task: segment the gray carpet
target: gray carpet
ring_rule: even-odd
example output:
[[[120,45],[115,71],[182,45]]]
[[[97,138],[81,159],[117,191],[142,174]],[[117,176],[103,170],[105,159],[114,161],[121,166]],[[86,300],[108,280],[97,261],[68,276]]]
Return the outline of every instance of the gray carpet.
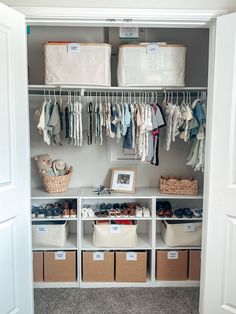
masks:
[[[143,313],[147,314],[151,313],[164,314],[198,314],[199,288],[134,288],[86,289],[79,289],[71,288],[69,289],[35,289],[35,314],[99,314],[130,314],[139,314]]]

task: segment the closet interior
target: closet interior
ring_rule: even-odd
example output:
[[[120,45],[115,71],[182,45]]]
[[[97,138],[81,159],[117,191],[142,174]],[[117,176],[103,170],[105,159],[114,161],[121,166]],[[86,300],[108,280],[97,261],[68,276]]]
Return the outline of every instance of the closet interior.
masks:
[[[170,100],[179,104],[187,100],[192,104],[197,97],[203,99],[206,105],[207,97],[209,35],[208,28],[139,28],[139,39],[120,39],[118,27],[40,26],[32,25],[27,36],[28,52],[29,98],[29,116],[30,117],[32,208],[40,208],[49,204],[60,207],[69,204],[68,216],[57,218],[57,223],[63,225],[64,231],[68,236],[61,247],[56,243],[33,243],[35,287],[86,287],[145,286],[149,287],[160,286],[199,286],[200,258],[201,244],[193,241],[183,245],[173,244],[169,247],[163,240],[164,223],[181,222],[185,224],[186,238],[191,238],[191,232],[197,230],[202,220],[202,216],[189,218],[160,216],[158,210],[158,204],[169,203],[172,209],[201,209],[203,205],[203,194],[204,176],[203,171],[196,171],[186,163],[192,144],[177,137],[170,144],[170,150],[163,149],[165,138],[165,128],[160,128],[159,145],[159,165],[153,165],[149,162],[142,161],[140,156],[123,150],[123,138],[119,140],[103,134],[103,143],[95,141],[94,128],[92,134],[92,145],[88,145],[88,104],[92,102],[93,110],[96,103],[132,103],[136,102],[157,103],[162,106],[164,101]],[[180,44],[186,46],[185,87],[159,86],[142,86],[118,87],[117,74],[119,47],[124,44],[157,43]],[[45,85],[45,65],[43,45],[48,42],[102,43],[111,44],[111,86]],[[59,102],[63,112],[68,103],[78,100],[81,105],[81,116],[83,143],[72,146],[65,137],[65,128],[61,133],[61,145],[47,144],[38,130],[35,113],[41,107],[44,100],[50,100]],[[54,159],[62,159],[74,167],[68,191],[61,193],[48,193],[43,189],[34,158],[43,154],[48,154]],[[110,224],[107,237],[112,233],[121,232],[123,227],[122,221],[135,227],[137,238],[136,244],[132,246],[119,245],[103,246],[94,246],[94,231],[99,232],[98,226],[104,221],[114,221],[118,224]],[[116,193],[97,195],[94,191],[99,185],[110,186],[111,168],[136,169],[136,190],[134,194]],[[198,180],[198,195],[189,195],[160,194],[159,186],[160,176],[170,176],[193,177]],[[97,210],[103,207],[108,210],[116,204],[130,209],[135,203],[149,210],[149,216],[139,216],[128,217],[104,215],[100,217],[95,215]],[[32,214],[32,232],[41,235],[49,233],[49,226],[55,219]],[[92,214],[82,212],[84,208],[92,208]],[[129,235],[122,239],[128,243]]]

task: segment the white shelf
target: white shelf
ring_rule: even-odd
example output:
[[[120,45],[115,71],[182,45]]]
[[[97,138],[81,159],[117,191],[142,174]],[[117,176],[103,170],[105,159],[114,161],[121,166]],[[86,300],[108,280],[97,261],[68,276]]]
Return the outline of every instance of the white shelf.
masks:
[[[152,283],[149,277],[148,277],[146,282],[118,282],[114,281],[110,282],[84,282],[82,281],[80,285],[81,288],[117,288],[136,287],[152,287]]]
[[[46,192],[43,188],[33,188],[31,192],[31,199],[69,199],[78,198],[79,194],[80,194],[79,189],[80,188],[70,188],[66,191],[62,193],[50,193]]]
[[[101,220],[99,221],[110,220],[108,221],[115,220],[131,220],[144,221],[148,221],[152,220],[152,217],[147,218],[141,217],[143,218],[131,217],[126,217],[128,218],[123,217],[117,218],[119,217],[105,217],[99,218],[95,217],[91,218],[82,218],[84,217],[80,218],[82,222],[83,221],[96,221],[94,220],[98,221]]]
[[[72,282],[34,282],[34,288],[79,288],[79,283],[76,281]]]
[[[153,198],[162,199],[203,199],[203,197],[202,193],[199,194],[195,196],[187,195],[179,195],[165,194],[161,194],[159,188],[136,188],[136,189],[135,193],[129,194],[131,193],[121,193],[113,192],[110,194],[104,194],[98,195],[93,191],[97,188],[96,187],[92,188],[81,188],[80,191],[80,198],[83,199],[147,199]]]
[[[51,250],[55,251],[72,250],[77,250],[77,234],[75,233],[69,233],[68,237],[64,246],[63,247],[47,246],[33,247],[33,251],[38,251],[45,250],[43,251]]]
[[[38,221],[36,222],[43,221],[41,222],[48,221],[76,221],[79,219],[77,218],[32,218],[32,221]]]
[[[156,280],[154,284],[155,287],[199,287],[200,285],[200,281],[193,281],[189,280],[181,281],[170,281]]]
[[[197,217],[189,218],[184,217],[182,218],[177,218],[174,214],[171,218],[165,217],[161,218],[163,217],[158,217],[157,215],[156,220],[172,220],[183,221],[181,220],[185,221],[189,221],[187,220],[193,221],[191,220],[196,221],[202,221],[202,218],[195,218]]]
[[[172,247],[171,245],[171,247],[166,245],[163,240],[159,232],[156,237],[156,249],[163,250],[174,250],[181,249],[179,250],[183,249],[181,250],[187,249],[185,250],[194,249],[201,249],[201,246],[176,246]]]
[[[96,251],[101,250],[105,251],[108,250],[125,250],[123,251],[132,250],[148,250],[152,249],[152,247],[149,239],[147,235],[145,234],[138,234],[138,245],[135,247],[130,248],[112,247],[105,247],[107,248],[101,247],[102,248],[96,247],[94,246],[92,240],[92,234],[84,234],[86,235],[82,236],[81,243],[81,250],[92,250]]]

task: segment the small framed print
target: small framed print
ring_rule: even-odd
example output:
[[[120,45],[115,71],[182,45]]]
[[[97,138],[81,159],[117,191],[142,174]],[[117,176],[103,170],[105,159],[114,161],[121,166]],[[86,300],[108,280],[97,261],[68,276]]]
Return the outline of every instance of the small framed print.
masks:
[[[134,193],[135,191],[135,179],[136,175],[135,170],[131,169],[112,169],[112,174],[110,187],[113,191],[117,192],[130,193]]]

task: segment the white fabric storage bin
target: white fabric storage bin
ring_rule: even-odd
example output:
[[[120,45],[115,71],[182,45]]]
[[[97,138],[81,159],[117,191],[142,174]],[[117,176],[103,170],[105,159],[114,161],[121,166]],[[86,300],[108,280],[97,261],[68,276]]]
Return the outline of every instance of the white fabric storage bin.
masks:
[[[185,86],[185,63],[186,47],[181,45],[176,45],[158,44],[158,48],[154,54],[149,54],[148,43],[144,44],[134,45],[123,45],[119,47],[119,54],[117,76],[118,86]]]
[[[186,221],[163,221],[161,224],[161,235],[164,241],[167,246],[201,246],[202,224],[201,222],[192,221],[188,221],[184,220]]]
[[[59,221],[51,222],[53,221],[44,222],[40,221],[42,222],[32,222],[32,242],[34,247],[48,246],[63,247],[65,244],[66,240],[68,236],[68,222],[66,221]]]
[[[128,225],[108,224],[98,224],[94,226],[93,241],[93,245],[96,247],[110,247],[125,248],[136,247],[138,243],[137,231],[137,225]]]
[[[45,63],[45,84],[59,84],[57,85],[69,84],[103,86],[111,86],[111,68],[110,64],[111,54],[111,45],[107,44],[91,43],[81,43],[77,45],[75,50],[71,50],[70,45],[72,43],[48,43],[44,45]]]

